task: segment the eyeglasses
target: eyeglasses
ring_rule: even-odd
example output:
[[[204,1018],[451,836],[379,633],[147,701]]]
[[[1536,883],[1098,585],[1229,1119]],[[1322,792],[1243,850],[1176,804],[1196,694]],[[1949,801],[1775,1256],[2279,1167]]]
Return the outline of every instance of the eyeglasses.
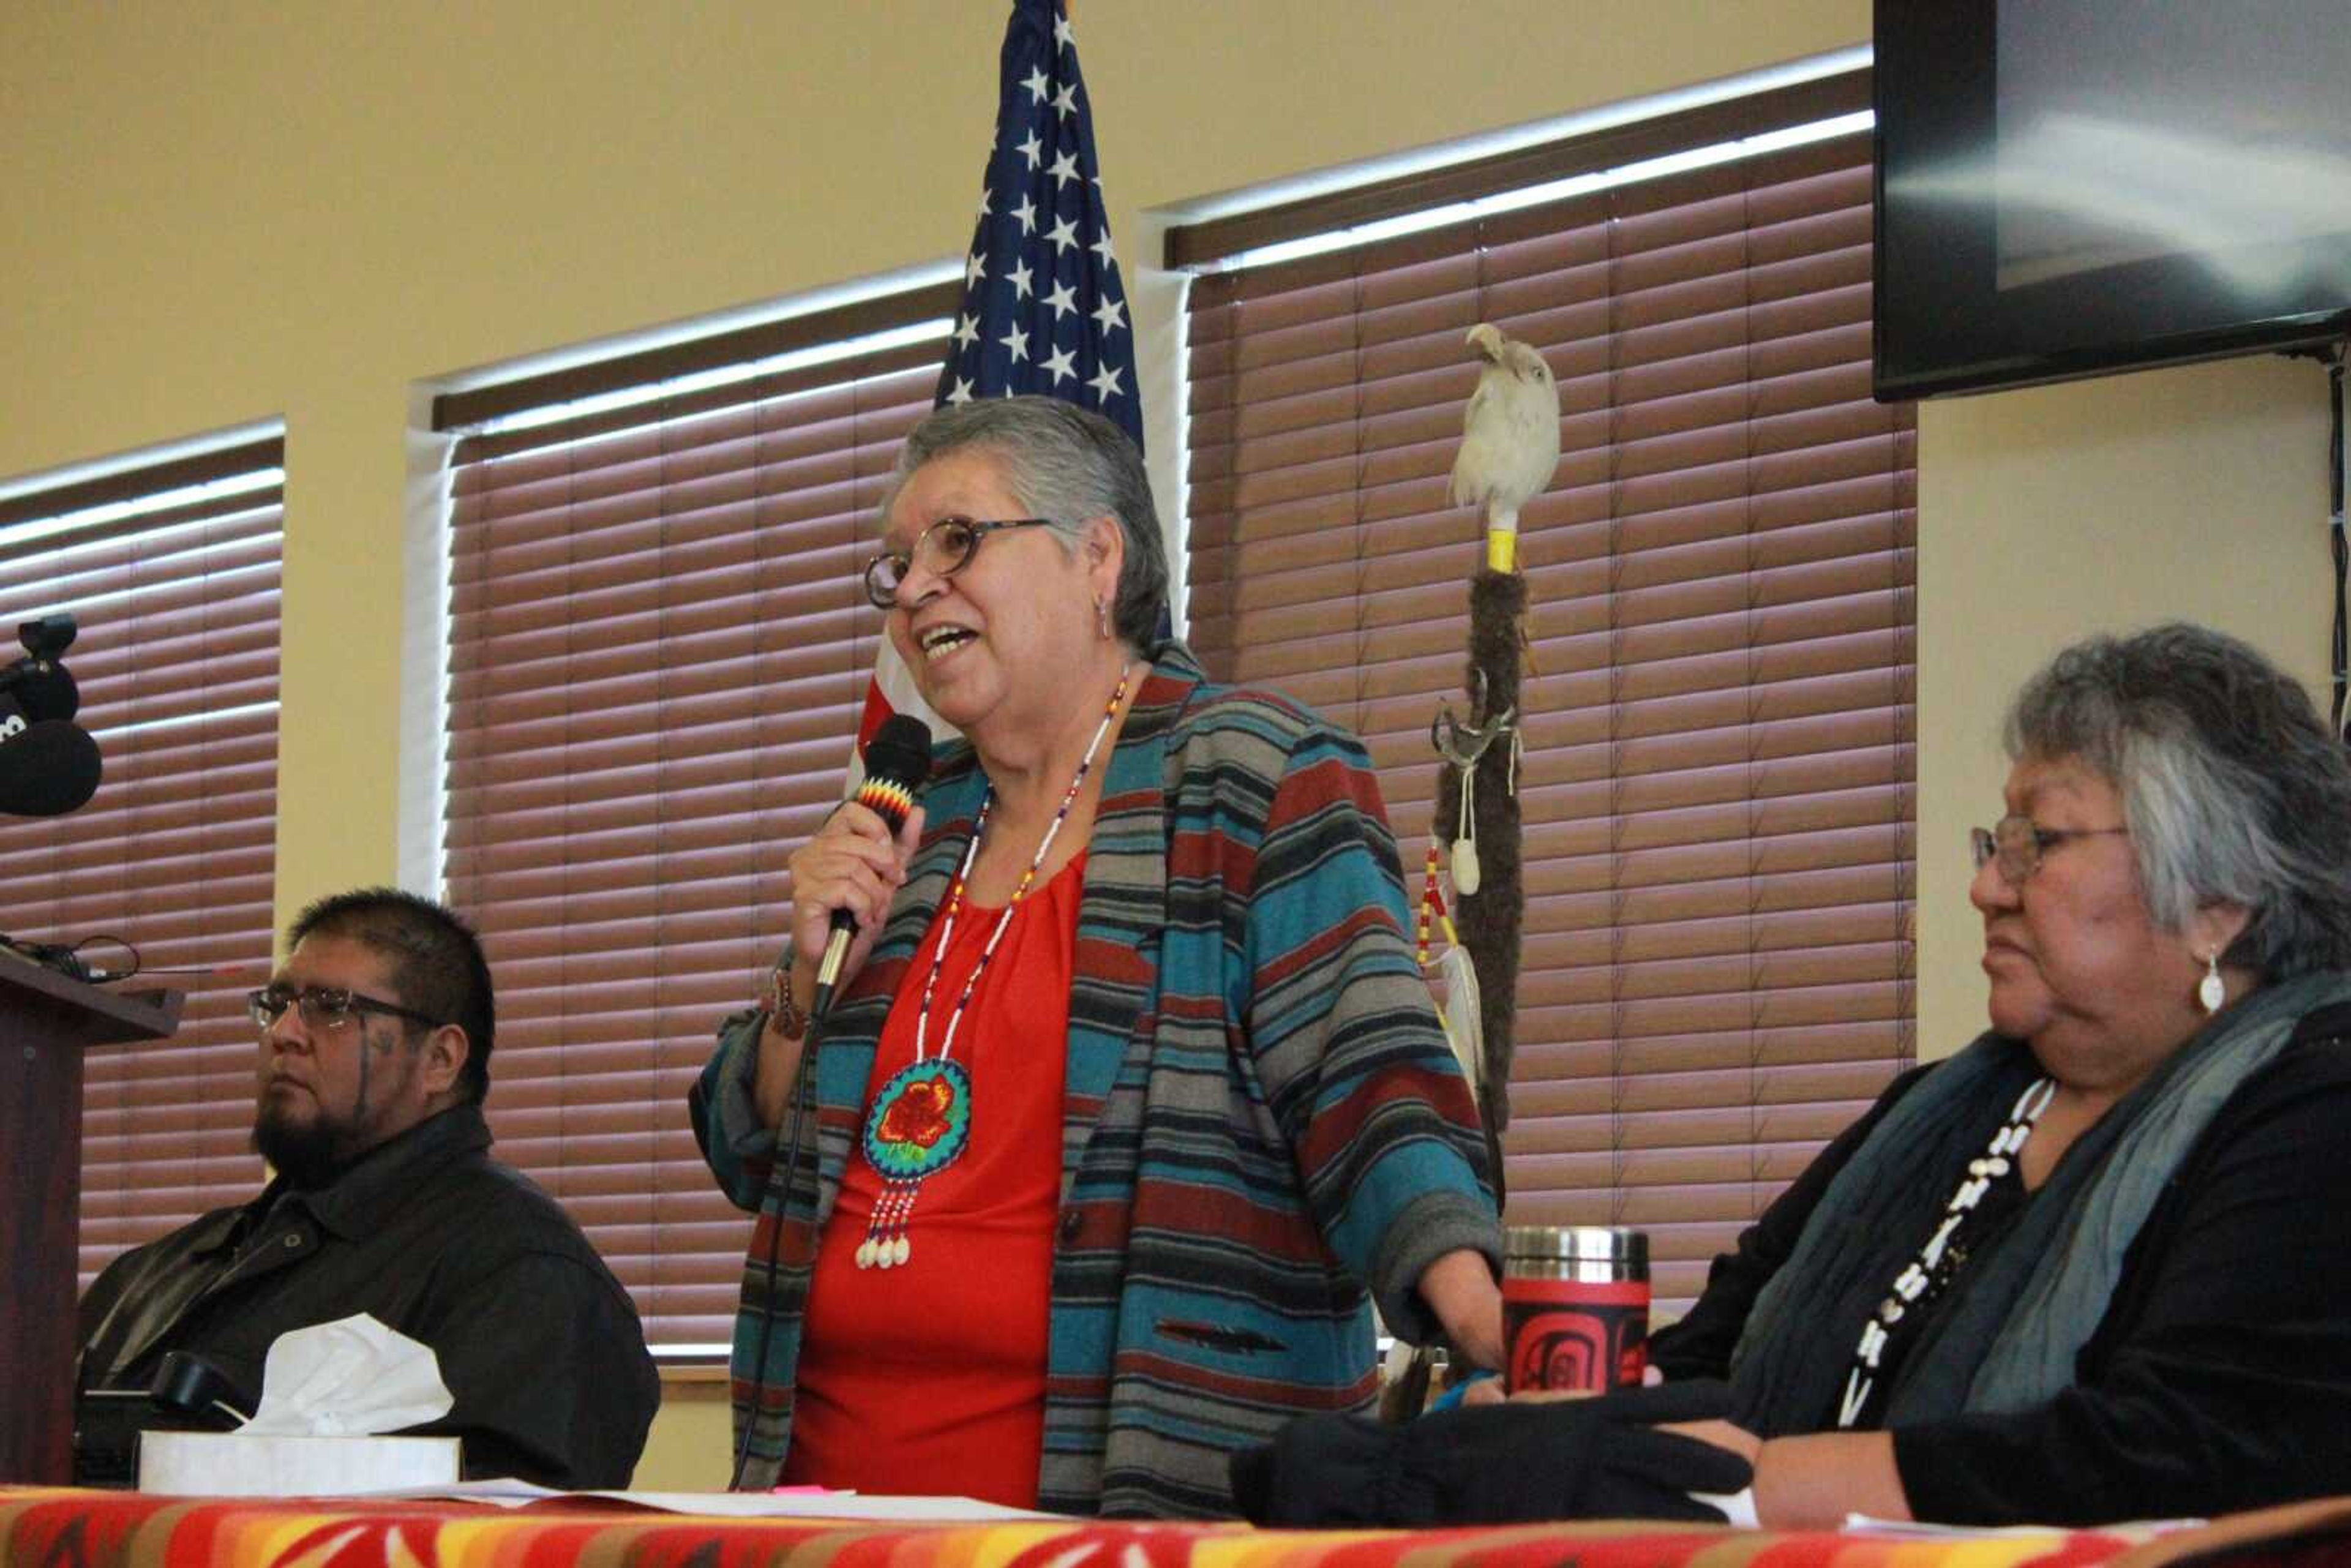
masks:
[[[2001,819],[1992,830],[1970,829],[1970,844],[1974,868],[1980,871],[1987,862],[1996,862],[2001,879],[2012,887],[2020,887],[2037,872],[2045,852],[2073,840],[2088,837],[2128,834],[2128,827],[2077,830],[2041,829],[2027,816],[2013,813]]]
[[[266,1032],[292,1005],[298,1008],[301,1019],[306,1028],[322,1032],[339,1029],[360,1013],[374,1013],[403,1019],[431,1028],[439,1028],[440,1021],[424,1014],[340,988],[311,988],[298,989],[278,984],[248,993],[248,1010],[256,1026]]]
[[[984,536],[998,530],[1057,526],[1052,519],[1038,517],[987,521],[948,516],[930,525],[918,536],[910,552],[884,553],[873,558],[864,569],[863,582],[869,601],[884,611],[896,606],[899,589],[916,563],[940,577],[953,576],[970,563]]]

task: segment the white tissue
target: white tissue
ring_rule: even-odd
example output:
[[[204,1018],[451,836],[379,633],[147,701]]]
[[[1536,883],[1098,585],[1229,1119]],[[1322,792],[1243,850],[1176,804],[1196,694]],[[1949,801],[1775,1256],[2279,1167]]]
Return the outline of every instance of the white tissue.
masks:
[[[266,1354],[260,1407],[238,1436],[353,1436],[392,1433],[434,1420],[449,1413],[455,1399],[443,1382],[433,1348],[393,1331],[369,1314],[360,1313],[338,1321],[286,1333],[274,1342]]]

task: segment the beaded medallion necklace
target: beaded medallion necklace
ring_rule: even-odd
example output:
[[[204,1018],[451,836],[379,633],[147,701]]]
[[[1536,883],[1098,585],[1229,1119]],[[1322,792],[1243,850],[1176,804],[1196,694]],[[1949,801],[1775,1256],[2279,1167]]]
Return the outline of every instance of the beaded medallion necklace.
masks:
[[[914,1061],[889,1079],[875,1096],[862,1133],[862,1151],[883,1182],[854,1260],[861,1270],[904,1265],[911,1256],[908,1225],[923,1181],[960,1159],[970,1143],[972,1086],[968,1069],[951,1056],[957,1031],[970,1000],[1018,907],[1030,891],[1130,688],[1133,668],[1126,665],[1061,803],[999,918],[950,1012],[936,1057],[927,1054],[927,1028],[935,990],[992,805],[993,785],[982,800],[969,843],[953,881],[936,946],[921,997]]]
[[[1838,1428],[1852,1428],[1866,1405],[1892,1331],[1907,1315],[1937,1299],[1948,1287],[1970,1251],[1969,1223],[1992,1186],[2017,1169],[2017,1157],[2054,1094],[2055,1082],[2044,1076],[2026,1087],[1981,1155],[1969,1162],[1967,1175],[1947,1204],[1942,1219],[1917,1254],[1896,1278],[1877,1310],[1864,1328],[1853,1359],[1837,1418]]]

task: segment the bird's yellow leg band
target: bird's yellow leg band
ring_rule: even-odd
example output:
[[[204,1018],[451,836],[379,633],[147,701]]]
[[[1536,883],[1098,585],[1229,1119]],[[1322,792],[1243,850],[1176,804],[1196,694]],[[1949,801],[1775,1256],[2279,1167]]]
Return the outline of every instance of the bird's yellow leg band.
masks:
[[[1515,545],[1517,536],[1515,530],[1491,529],[1487,532],[1487,563],[1489,570],[1501,574],[1515,571]]]

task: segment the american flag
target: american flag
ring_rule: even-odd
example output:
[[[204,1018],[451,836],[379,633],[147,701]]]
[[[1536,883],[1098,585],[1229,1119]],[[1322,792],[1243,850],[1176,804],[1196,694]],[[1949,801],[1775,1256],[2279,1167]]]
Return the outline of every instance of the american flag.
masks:
[[[1061,0],[1016,0],[1000,56],[998,109],[975,227],[964,264],[966,288],[935,397],[940,406],[977,398],[1031,393],[1060,397],[1104,414],[1143,444],[1132,326],[1106,216],[1091,117],[1072,32]],[[891,712],[910,712],[930,724],[935,737],[954,733],[922,705],[909,673],[885,639],[861,722],[858,752]],[[852,791],[862,769],[852,762]]]

